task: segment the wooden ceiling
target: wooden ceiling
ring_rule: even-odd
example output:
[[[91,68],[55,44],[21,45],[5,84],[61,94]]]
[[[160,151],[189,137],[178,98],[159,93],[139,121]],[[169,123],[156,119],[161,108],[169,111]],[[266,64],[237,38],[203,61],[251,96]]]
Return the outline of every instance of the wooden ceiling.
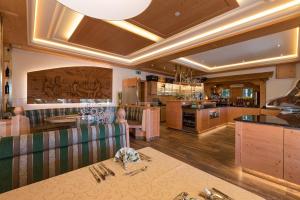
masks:
[[[27,22],[26,5],[26,1],[24,0],[1,0],[0,3],[0,12],[3,18],[3,39],[4,43],[11,43],[15,45],[26,45],[27,43]]]
[[[163,14],[153,13],[151,19],[143,17],[144,13],[128,21],[160,35],[167,37],[177,32],[181,28],[187,29],[195,25],[234,8],[238,5],[235,0],[211,0],[207,1],[203,0],[160,0],[161,6],[166,4],[171,5],[177,5],[170,8],[170,14],[168,8]],[[70,39],[71,42],[84,45],[87,44],[91,47],[100,49],[114,53],[125,55],[154,43],[146,39],[113,26],[102,21],[85,17]],[[294,14],[291,18],[288,17],[280,23],[273,24],[273,22],[259,29],[250,30],[246,33],[237,35],[213,42],[198,46],[176,53],[171,54],[148,62],[139,64],[139,66],[125,67],[134,68],[146,71],[173,76],[175,64],[168,61],[178,58],[239,42],[269,34],[289,29],[300,25],[300,13],[296,18]],[[5,43],[10,43],[15,46],[19,45],[25,48],[34,49],[38,51],[44,50],[45,47],[38,48],[35,46],[29,46],[27,39],[27,25],[26,0],[0,0],[0,11],[4,17],[4,39]],[[215,11],[211,10],[207,16],[200,16],[201,12],[198,13],[194,9],[195,5],[199,6],[202,4],[196,4],[201,1],[203,6],[209,5],[216,8]],[[69,56],[71,55],[77,58],[92,59],[84,54],[79,54],[47,48],[47,52],[54,52]],[[179,9],[178,5],[182,6],[190,3],[195,2],[188,12]],[[159,18],[165,18],[161,21],[168,19],[172,21],[175,18],[179,18],[184,16],[184,20],[180,21],[176,21],[175,25],[170,22],[161,22]],[[155,26],[151,27],[151,23],[155,24],[155,20],[158,23],[165,24],[165,26],[159,25],[165,30],[156,30]],[[158,0],[152,0],[152,3],[146,11],[151,13],[149,9],[156,5]],[[173,16],[177,10],[182,14],[178,17]],[[193,74],[205,74],[205,72],[197,71]],[[84,41],[77,41],[76,37],[81,37]],[[92,60],[102,61],[98,57]],[[223,9],[219,8],[221,4],[225,7]],[[95,31],[96,27],[103,31]],[[173,26],[180,23],[177,28]],[[185,16],[186,12],[191,16]],[[207,12],[206,8],[202,12]]]
[[[150,6],[140,15],[127,21],[159,36],[166,38],[180,32],[192,27],[200,23],[238,7],[236,0],[156,0],[152,0]],[[154,42],[130,32],[100,20],[88,17],[84,17],[84,18],[68,41],[77,44],[125,56],[130,54],[154,43]],[[176,11],[180,13],[180,16],[175,16]]]
[[[136,51],[142,48],[154,43],[150,40],[144,38],[103,21],[88,17],[84,17],[83,19],[72,36],[69,40],[70,42],[94,48],[113,53],[123,55],[127,55]]]
[[[236,0],[152,0],[150,6],[141,14],[127,21],[145,29],[162,37],[166,38],[185,30],[212,18],[222,14],[235,8],[239,6]],[[176,16],[177,13],[180,16]]]

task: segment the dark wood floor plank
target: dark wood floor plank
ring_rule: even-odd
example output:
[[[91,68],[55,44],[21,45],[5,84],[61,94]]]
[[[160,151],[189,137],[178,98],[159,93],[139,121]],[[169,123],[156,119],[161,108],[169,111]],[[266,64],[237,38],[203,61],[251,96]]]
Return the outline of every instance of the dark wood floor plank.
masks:
[[[269,200],[293,200],[300,199],[300,194],[283,187],[245,173],[242,173],[240,168],[237,168],[234,164],[234,152],[235,136],[234,127],[230,126],[225,127],[199,137],[195,135],[188,134],[184,132],[166,128],[163,124],[161,127],[161,135],[159,139],[149,142],[142,141],[131,138],[131,147],[138,149],[149,146],[191,165],[220,178],[243,188],[249,191],[257,194]]]

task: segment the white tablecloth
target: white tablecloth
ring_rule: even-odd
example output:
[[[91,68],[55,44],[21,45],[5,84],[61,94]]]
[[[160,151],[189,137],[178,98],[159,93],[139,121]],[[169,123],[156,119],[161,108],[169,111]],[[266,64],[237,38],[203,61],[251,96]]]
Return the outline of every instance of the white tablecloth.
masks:
[[[227,194],[237,200],[261,200],[264,199],[241,188],[213,176],[160,152],[149,147],[139,150],[152,158],[152,162],[143,161],[137,165],[148,165],[147,171],[138,174],[134,176],[124,176],[125,170],[111,159],[103,162],[116,173],[115,177],[109,176],[105,182],[97,183],[89,171],[87,167],[77,170],[55,177],[33,184],[4,193],[0,195],[0,200],[91,200],[118,200],[122,199],[129,200],[173,200],[175,196],[182,192],[187,192],[192,196],[201,199],[198,195],[203,188],[208,187],[214,187]]]

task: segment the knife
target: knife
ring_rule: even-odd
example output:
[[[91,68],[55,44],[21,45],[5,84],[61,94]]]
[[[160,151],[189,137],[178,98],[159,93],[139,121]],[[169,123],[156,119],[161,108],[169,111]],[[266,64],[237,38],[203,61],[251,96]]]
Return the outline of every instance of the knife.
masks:
[[[109,174],[101,165],[97,165],[98,169],[101,171],[104,176],[108,176]]]
[[[102,182],[101,181],[101,180],[89,166],[89,171],[90,171],[97,182],[98,183]]]
[[[109,173],[113,176],[115,176],[115,173],[110,169],[103,164],[105,163],[102,163],[98,164],[108,171],[108,173]]]
[[[105,177],[94,165],[93,168],[102,179],[105,180]]]

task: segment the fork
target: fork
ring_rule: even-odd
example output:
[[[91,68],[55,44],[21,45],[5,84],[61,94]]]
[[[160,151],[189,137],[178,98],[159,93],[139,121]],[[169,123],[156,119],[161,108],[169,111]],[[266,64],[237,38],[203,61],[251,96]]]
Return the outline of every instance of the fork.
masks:
[[[146,166],[143,167],[139,169],[135,170],[134,170],[130,172],[125,173],[125,175],[133,176],[141,172],[146,171],[148,167]]]

